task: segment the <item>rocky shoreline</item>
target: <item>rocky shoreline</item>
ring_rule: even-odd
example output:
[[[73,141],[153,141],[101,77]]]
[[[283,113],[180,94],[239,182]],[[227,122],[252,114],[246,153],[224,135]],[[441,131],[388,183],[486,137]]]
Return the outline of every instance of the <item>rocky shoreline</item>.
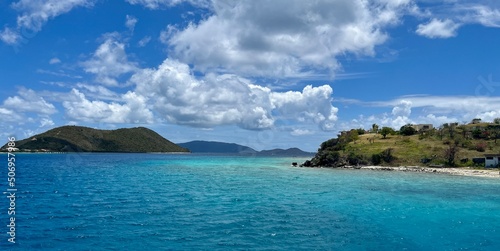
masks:
[[[434,168],[430,167],[410,166],[389,167],[387,166],[345,166],[337,168],[352,169],[372,170],[387,171],[393,171],[414,172],[435,173],[439,173],[452,175],[463,176],[479,177],[496,178],[500,178],[500,169],[476,169],[464,167],[465,168]]]

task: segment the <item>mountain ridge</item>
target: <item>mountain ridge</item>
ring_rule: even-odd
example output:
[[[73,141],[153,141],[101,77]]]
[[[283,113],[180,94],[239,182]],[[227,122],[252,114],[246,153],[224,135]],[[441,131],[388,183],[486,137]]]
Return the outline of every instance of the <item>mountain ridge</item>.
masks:
[[[194,140],[196,141],[191,141],[177,144],[188,149],[193,153],[218,153],[241,154],[248,154],[262,156],[310,156],[315,154],[303,151],[298,148],[281,149],[279,148],[268,150],[257,151],[254,149],[247,146],[231,143],[212,141]]]
[[[188,150],[177,145],[163,137],[154,131],[145,127],[123,128],[112,130],[103,130],[80,126],[61,126],[16,142],[15,147],[22,151],[37,152],[134,152],[188,152]],[[6,150],[6,144],[1,148]]]

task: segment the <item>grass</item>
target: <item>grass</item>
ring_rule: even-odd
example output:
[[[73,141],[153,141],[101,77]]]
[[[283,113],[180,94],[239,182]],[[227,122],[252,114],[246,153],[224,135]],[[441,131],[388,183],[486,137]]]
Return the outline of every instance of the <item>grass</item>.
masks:
[[[360,135],[358,139],[350,143],[346,148],[346,152],[352,151],[357,152],[369,157],[373,154],[379,153],[386,149],[393,148],[393,155],[397,158],[392,165],[422,165],[421,158],[432,158],[431,164],[445,164],[444,152],[450,146],[444,143],[449,139],[442,140],[435,136],[431,136],[423,137],[419,135],[406,136],[398,135],[388,135],[385,139],[379,134],[368,133]],[[489,146],[485,150],[485,152],[479,152],[476,150],[471,150],[467,148],[459,147],[459,151],[455,159],[457,165],[468,166],[472,166],[472,158],[477,157],[484,157],[484,154],[496,154],[500,153],[500,139],[496,145],[492,140],[482,142],[487,142]],[[459,160],[469,158],[469,162],[462,164]],[[482,140],[471,140],[473,146]]]

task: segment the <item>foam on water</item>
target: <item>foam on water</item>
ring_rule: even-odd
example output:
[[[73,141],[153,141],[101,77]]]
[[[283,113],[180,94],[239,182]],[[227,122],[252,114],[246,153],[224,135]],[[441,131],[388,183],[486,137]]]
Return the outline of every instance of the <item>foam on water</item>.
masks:
[[[500,180],[431,174],[373,171],[296,168],[290,166],[291,162],[300,162],[306,159],[222,156],[136,154],[24,154],[17,157],[18,202],[17,207],[17,245],[7,245],[7,234],[0,241],[2,250],[184,250],[189,249],[218,250],[248,249],[259,250],[500,250]],[[0,202],[4,212],[8,201],[5,197]],[[1,213],[0,220],[7,224],[7,213]],[[5,170],[1,170],[0,177],[7,177]]]

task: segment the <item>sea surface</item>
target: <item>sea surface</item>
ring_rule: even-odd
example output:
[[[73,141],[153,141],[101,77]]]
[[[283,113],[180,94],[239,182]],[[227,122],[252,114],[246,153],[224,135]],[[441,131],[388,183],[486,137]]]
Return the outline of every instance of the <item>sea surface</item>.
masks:
[[[305,158],[252,157],[186,154],[182,155],[162,154],[16,154],[16,244],[8,243],[8,215],[9,199],[3,193],[0,202],[0,250],[251,250],[500,250],[500,179],[463,177],[438,174],[332,169],[317,169],[292,167],[291,162],[304,162]],[[1,192],[7,190],[7,155],[0,154],[1,167],[0,176]]]

